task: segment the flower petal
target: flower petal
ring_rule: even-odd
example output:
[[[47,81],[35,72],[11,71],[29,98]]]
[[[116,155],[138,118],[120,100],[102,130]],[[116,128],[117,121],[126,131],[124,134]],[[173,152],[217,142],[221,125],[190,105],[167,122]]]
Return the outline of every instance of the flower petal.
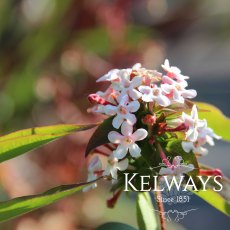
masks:
[[[127,94],[126,94],[122,96],[120,100],[120,103],[118,103],[122,106],[126,106],[128,104],[129,100],[129,98]]]
[[[119,144],[123,138],[123,136],[119,133],[115,131],[111,131],[110,133],[109,131],[108,138],[111,143]]]
[[[134,100],[140,99],[139,98],[143,95],[135,89],[128,89],[128,93],[130,97]]]
[[[140,103],[137,101],[131,101],[128,105],[127,107],[130,112],[132,112],[132,113],[137,111],[140,107]]]
[[[159,172],[159,175],[171,175],[175,172],[170,168],[164,168],[162,167]]]
[[[117,159],[121,159],[125,157],[128,151],[128,147],[123,145],[119,145],[116,150],[113,151],[113,156],[117,158]]]
[[[197,91],[192,89],[190,90],[186,90],[182,91],[181,95],[185,98],[193,98],[197,96]]]
[[[129,124],[130,123],[132,125],[134,125],[136,123],[137,119],[135,115],[130,113],[128,113],[125,117]]]
[[[185,152],[190,153],[188,152],[193,151],[194,147],[194,144],[192,142],[188,142],[184,141],[182,143],[182,147]]]
[[[164,93],[169,94],[170,94],[173,88],[173,86],[168,84],[161,84],[161,88]]]
[[[107,115],[114,116],[116,114],[117,110],[117,106],[110,105],[106,105],[105,107],[104,105],[104,113]]]
[[[112,122],[113,127],[117,129],[119,128],[124,120],[124,119],[121,115],[117,115],[116,118],[115,116]]]
[[[129,164],[129,162],[127,158],[123,160],[119,162],[118,162],[116,167],[121,171],[123,171],[127,169]]]
[[[133,126],[129,123],[125,121],[122,125],[121,128],[121,133],[125,136],[131,136],[133,132]]]
[[[134,143],[130,145],[129,148],[130,155],[135,158],[137,158],[141,156],[141,150],[137,144]]]
[[[97,80],[96,82],[111,81],[115,80],[120,77],[119,76],[119,74],[118,76],[119,71],[118,69],[114,69],[110,71],[109,72],[98,79]]]
[[[198,120],[198,113],[196,105],[193,105],[191,113],[191,116],[193,120]]]
[[[142,83],[142,77],[141,76],[137,76],[133,78],[131,84],[132,87],[135,88],[141,85]]]
[[[170,102],[169,98],[165,97],[167,96],[161,95],[156,98],[156,102],[161,106],[166,107],[170,105],[171,104],[171,100]]]
[[[142,140],[146,138],[148,134],[148,133],[145,129],[141,128],[142,129],[138,129],[132,134],[132,138],[134,142]]]
[[[176,82],[169,77],[164,75],[162,78],[162,82],[167,84],[172,85]]]
[[[145,102],[153,102],[154,100],[154,99],[153,95],[149,94],[145,94],[143,95],[142,96],[142,100]]]
[[[117,175],[117,168],[116,167],[112,167],[110,171],[112,178],[116,179],[116,181],[118,176]]]
[[[192,141],[193,142],[197,141],[198,136],[198,132],[196,127],[194,128],[189,129],[186,133],[186,138],[188,141]]]

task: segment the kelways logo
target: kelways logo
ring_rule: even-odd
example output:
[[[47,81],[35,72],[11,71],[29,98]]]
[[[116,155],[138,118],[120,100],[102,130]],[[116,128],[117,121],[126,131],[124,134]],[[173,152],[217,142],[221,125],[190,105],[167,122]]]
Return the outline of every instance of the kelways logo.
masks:
[[[124,173],[125,179],[125,187],[124,191],[129,191],[130,188],[134,191],[148,192],[151,191],[164,191],[166,188],[169,192],[171,189],[175,189],[174,186],[176,187],[177,191],[181,190],[186,191],[191,190],[196,191],[200,190],[205,191],[209,188],[208,186],[208,182],[212,181],[213,186],[210,188],[217,192],[221,191],[223,189],[223,185],[219,182],[222,178],[223,177],[219,175],[215,176],[195,176],[197,177],[187,176],[186,179],[184,175],[179,176],[159,176],[141,175],[137,173]],[[159,183],[159,181],[164,181],[166,187],[160,188]],[[199,189],[197,185],[197,184],[199,184]]]
[[[141,175],[137,173],[124,173],[125,182],[125,186],[124,191],[129,191],[130,189],[137,192],[153,192],[160,195],[155,197],[157,203],[163,203],[169,205],[167,211],[160,211],[154,208],[153,211],[158,212],[162,217],[164,219],[169,222],[173,221],[178,222],[186,216],[193,211],[197,210],[197,208],[192,208],[188,204],[191,200],[192,190],[196,191],[200,190],[205,191],[208,189],[211,189],[217,192],[221,191],[223,189],[223,185],[220,182],[222,178],[222,175],[210,176],[194,176],[194,177],[186,175],[184,176],[183,174],[175,176],[171,175],[165,176],[161,175],[157,176],[145,175]],[[175,203],[178,206],[174,206]]]

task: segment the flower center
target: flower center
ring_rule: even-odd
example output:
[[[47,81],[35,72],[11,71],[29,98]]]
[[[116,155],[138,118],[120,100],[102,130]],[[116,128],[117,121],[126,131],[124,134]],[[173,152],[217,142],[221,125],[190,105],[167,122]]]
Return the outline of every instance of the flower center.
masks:
[[[119,108],[119,112],[124,115],[128,114],[127,113],[127,109],[125,107],[121,106]]]
[[[159,90],[157,88],[153,93],[154,96],[158,96],[159,94]]]
[[[126,144],[131,144],[133,142],[131,138],[130,137],[126,137],[124,140]]]
[[[177,88],[175,89],[182,90],[182,87],[179,85],[174,86]]]

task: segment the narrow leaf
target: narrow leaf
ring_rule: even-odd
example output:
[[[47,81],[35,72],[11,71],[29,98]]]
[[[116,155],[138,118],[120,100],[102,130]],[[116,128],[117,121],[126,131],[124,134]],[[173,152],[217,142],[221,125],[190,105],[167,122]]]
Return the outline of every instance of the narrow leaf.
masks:
[[[0,162],[2,162],[18,156],[29,151],[47,143],[54,140],[72,133],[89,129],[94,127],[98,124],[82,125],[76,125],[59,125],[43,127],[39,127],[22,130],[8,134],[4,136],[0,137]]]
[[[99,126],[93,134],[89,141],[86,149],[85,156],[86,156],[93,150],[97,147],[98,147],[104,144],[109,143],[108,137],[108,133],[113,130],[115,130],[115,128],[113,128],[112,123],[113,117],[111,117],[107,119],[100,125]]]
[[[95,229],[98,230],[138,230],[133,227],[129,225],[123,223],[111,222],[109,223],[107,223],[102,225]]]
[[[2,202],[0,202],[0,221],[2,222],[16,217],[32,211],[37,209],[51,204],[67,196],[69,196],[77,192],[82,190],[85,187],[91,183],[81,183],[79,184],[67,185],[63,185],[52,189],[45,192],[45,193],[38,195],[34,195],[21,197],[13,199],[8,201]]]
[[[216,208],[225,214],[229,216],[230,216],[230,180],[226,177],[225,176],[221,179],[217,181],[222,184],[223,187],[221,191],[213,191],[213,188],[217,186],[218,186],[219,189],[219,186],[215,184],[213,179],[210,179],[207,184],[207,186],[209,189],[206,194],[206,191],[195,193],[197,195]],[[200,168],[205,169],[211,170],[214,169],[210,167],[202,164],[198,164],[200,165]]]
[[[157,219],[155,215],[155,214],[152,203],[151,198],[148,192],[140,192],[142,193],[138,193],[137,200],[137,204],[136,208],[137,212],[137,217],[138,225],[140,230],[154,230],[159,229]]]
[[[229,204],[221,195],[214,191],[210,189],[208,189],[205,191],[201,190],[197,192],[195,192],[193,191],[195,195],[199,196],[201,198],[214,207],[223,213],[228,216],[230,216],[230,206]]]

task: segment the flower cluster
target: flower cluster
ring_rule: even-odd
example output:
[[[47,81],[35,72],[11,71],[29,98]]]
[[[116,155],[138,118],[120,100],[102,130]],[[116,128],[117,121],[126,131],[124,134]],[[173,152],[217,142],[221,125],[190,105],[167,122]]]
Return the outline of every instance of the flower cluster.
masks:
[[[138,171],[140,167],[152,167],[150,159],[154,158],[157,162],[153,162],[156,167],[160,162],[164,162],[166,166],[154,171],[155,175],[167,175],[188,173],[194,169],[194,162],[188,162],[189,167],[179,166],[183,159],[182,154],[195,154],[196,156],[205,154],[208,150],[201,146],[207,143],[214,146],[214,138],[219,139],[220,137],[215,134],[212,129],[208,128],[206,120],[199,120],[197,106],[188,99],[194,98],[198,93],[192,89],[187,89],[189,77],[182,74],[179,68],[170,65],[167,59],[162,66],[164,73],[144,68],[139,64],[135,64],[132,68],[124,69],[113,69],[96,81],[99,82],[108,82],[109,86],[105,92],[100,91],[94,94],[89,95],[88,99],[94,105],[91,111],[109,116],[111,120],[111,125],[110,130],[107,134],[107,143],[104,143],[103,150],[98,146],[93,152],[93,157],[88,170],[88,181],[92,181],[101,176],[109,178],[113,180],[118,180],[120,175],[119,171],[131,170]],[[171,151],[168,145],[179,140],[183,153]],[[144,149],[147,143],[150,147],[151,151]],[[167,156],[172,157],[172,163],[168,160]],[[191,111],[191,115],[187,115],[186,111]],[[106,162],[104,168],[101,160]],[[95,187],[96,183],[90,186]],[[155,153],[156,157],[152,157]]]

